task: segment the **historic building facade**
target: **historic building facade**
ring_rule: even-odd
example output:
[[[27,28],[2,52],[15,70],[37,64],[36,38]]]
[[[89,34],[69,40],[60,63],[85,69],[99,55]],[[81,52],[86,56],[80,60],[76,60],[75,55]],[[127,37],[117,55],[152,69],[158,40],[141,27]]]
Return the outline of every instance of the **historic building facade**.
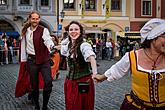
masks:
[[[60,9],[58,10],[64,10],[62,11],[66,13],[65,14],[62,19],[63,20],[60,20],[59,24],[62,24],[63,27],[67,25],[70,21],[75,20],[80,22],[84,27],[85,33],[88,33],[89,36],[94,36],[95,38],[99,37],[103,35],[107,37],[112,37],[115,41],[116,39],[116,32],[123,31],[124,31],[126,27],[130,27],[129,17],[130,15],[130,4],[131,0],[65,0],[63,1],[59,1],[60,7],[59,5]]]
[[[0,34],[7,31],[11,35],[18,35],[20,32],[24,22],[29,14],[32,10],[38,10],[41,14],[41,24],[47,27],[51,33],[55,32],[61,35],[63,29],[70,21],[75,20],[80,22],[84,27],[85,32],[91,36],[95,38],[105,36],[106,38],[111,37],[116,41],[118,33],[122,33],[123,37],[125,32],[139,32],[141,26],[147,21],[152,18],[158,17],[164,19],[165,17],[165,13],[163,13],[165,2],[165,0],[0,0]]]
[[[53,0],[0,0],[0,33],[6,33],[10,35],[10,36],[15,35],[19,35],[24,22],[26,21],[28,15],[32,10],[36,10],[40,12],[41,14],[41,23],[42,25],[47,27],[51,33],[54,29],[55,24],[56,25],[55,7],[55,1]]]
[[[158,18],[165,19],[165,12],[164,14],[165,8],[165,0],[132,0],[131,9],[133,9],[132,13],[130,15],[130,30],[133,31],[139,31],[140,29],[144,24],[146,22],[150,19],[153,18]]]
[[[20,33],[23,24],[26,19],[28,14],[33,10],[38,10],[41,14],[41,24],[45,26],[49,29],[50,32],[60,32],[61,34],[61,27],[65,27],[70,21],[75,20],[81,22],[84,27],[86,33],[92,33],[96,37],[100,34],[107,33],[109,33],[105,35],[115,38],[116,34],[116,32],[120,31],[124,31],[126,27],[130,27],[129,17],[130,15],[130,4],[131,0],[0,0],[0,23],[1,27],[0,29],[1,33],[4,32],[16,32]]]

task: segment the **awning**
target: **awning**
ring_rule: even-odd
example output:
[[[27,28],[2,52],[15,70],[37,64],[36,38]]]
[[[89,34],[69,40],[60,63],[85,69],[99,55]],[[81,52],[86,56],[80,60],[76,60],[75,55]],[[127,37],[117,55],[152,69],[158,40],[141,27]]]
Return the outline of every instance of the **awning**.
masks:
[[[100,30],[85,30],[85,33],[95,33],[102,34],[107,33]]]
[[[15,32],[6,32],[7,37],[8,36],[15,37],[19,37],[21,35],[19,33],[14,31]]]
[[[2,33],[4,32],[0,32],[0,35],[4,34]]]
[[[86,33],[94,33],[103,34],[107,32],[103,32],[100,27],[84,27],[85,34]]]
[[[101,30],[105,32],[112,31],[110,29],[103,29]]]
[[[123,38],[127,38],[136,39],[141,38],[140,33],[135,31],[132,31],[128,32],[117,32],[117,36],[119,36]]]

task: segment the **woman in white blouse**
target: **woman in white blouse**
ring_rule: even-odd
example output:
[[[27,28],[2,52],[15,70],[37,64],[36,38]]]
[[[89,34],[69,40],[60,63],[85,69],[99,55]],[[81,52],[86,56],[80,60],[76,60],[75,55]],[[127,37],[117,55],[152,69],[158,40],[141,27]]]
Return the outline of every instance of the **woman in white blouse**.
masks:
[[[118,79],[122,77],[128,73],[128,71],[131,71],[132,88],[130,94],[127,94],[121,106],[120,110],[165,110],[165,20],[163,20],[155,18],[156,19],[152,19],[146,23],[140,31],[141,35],[141,38],[142,48],[138,50],[129,52],[124,55],[122,59],[105,72],[105,73],[101,75],[97,75],[93,78],[98,82],[101,82],[105,80],[112,81]]]
[[[66,106],[66,110],[94,110],[94,85],[92,77],[93,76],[97,74],[97,69],[96,62],[95,58],[96,56],[90,44],[85,41],[83,37],[83,28],[80,23],[76,22],[77,21],[72,21],[68,26],[68,38],[67,38],[61,42],[61,54],[67,57],[68,64],[69,68],[69,71],[66,77],[64,85],[65,101]],[[90,66],[92,69],[92,71],[90,71]]]

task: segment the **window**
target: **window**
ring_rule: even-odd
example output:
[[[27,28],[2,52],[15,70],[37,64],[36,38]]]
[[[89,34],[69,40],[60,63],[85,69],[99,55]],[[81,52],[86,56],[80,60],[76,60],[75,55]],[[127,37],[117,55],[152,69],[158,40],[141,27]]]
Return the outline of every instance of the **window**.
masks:
[[[111,0],[111,10],[113,10],[117,11],[121,10],[121,0]]]
[[[95,10],[96,8],[95,3],[96,5],[95,0],[85,0],[85,9],[88,10]]]
[[[7,0],[0,0],[0,5],[7,5]]]
[[[20,4],[29,5],[30,5],[30,0],[20,0]]]
[[[64,0],[64,9],[75,9],[75,0]]]
[[[151,0],[143,0],[142,3],[142,15],[151,15]]]
[[[49,0],[41,0],[41,6],[49,6]]]

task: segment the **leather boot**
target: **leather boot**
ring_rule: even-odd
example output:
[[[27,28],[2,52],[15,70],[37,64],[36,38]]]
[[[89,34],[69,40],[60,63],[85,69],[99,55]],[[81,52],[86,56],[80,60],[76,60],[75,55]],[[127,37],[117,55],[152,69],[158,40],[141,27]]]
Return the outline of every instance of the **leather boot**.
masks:
[[[45,91],[44,89],[43,94],[43,105],[42,110],[48,110],[47,106],[50,96],[51,90]]]

